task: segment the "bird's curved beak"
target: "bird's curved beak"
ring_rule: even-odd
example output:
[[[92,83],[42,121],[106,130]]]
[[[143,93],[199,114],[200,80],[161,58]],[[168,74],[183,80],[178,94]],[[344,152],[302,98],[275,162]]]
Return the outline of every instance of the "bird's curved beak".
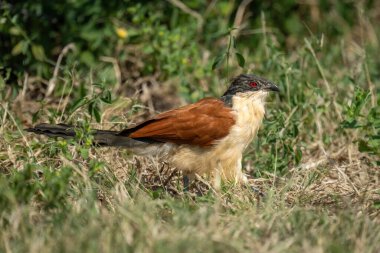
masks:
[[[271,91],[280,92],[280,90],[277,85],[276,85],[272,83],[268,83],[264,88],[264,90]]]

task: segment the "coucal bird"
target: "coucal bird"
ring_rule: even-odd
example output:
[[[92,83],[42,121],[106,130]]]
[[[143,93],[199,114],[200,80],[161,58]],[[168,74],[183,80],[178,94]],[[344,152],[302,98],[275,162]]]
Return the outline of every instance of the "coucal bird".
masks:
[[[220,180],[238,183],[246,183],[247,179],[242,170],[242,154],[246,148],[255,136],[262,122],[265,111],[264,106],[266,97],[270,91],[279,91],[278,87],[273,83],[261,77],[250,74],[243,74],[234,78],[226,92],[219,98],[205,98],[195,103],[191,104],[159,114],[152,118],[133,127],[120,131],[93,130],[94,144],[98,146],[111,146],[127,148],[137,155],[152,155],[164,158],[177,168],[190,177],[196,174],[209,174],[217,185]],[[46,124],[40,124],[32,128],[26,129],[27,131],[55,137],[71,138],[75,136],[75,127],[61,124],[56,125]]]

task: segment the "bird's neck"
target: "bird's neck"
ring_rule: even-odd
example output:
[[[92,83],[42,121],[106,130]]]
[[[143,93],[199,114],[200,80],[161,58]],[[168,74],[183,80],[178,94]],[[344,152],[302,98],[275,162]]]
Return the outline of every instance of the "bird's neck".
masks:
[[[260,91],[258,92],[249,92],[241,93],[234,95],[231,99],[231,104],[232,109],[233,109],[239,113],[239,112],[246,111],[248,107],[250,111],[260,118],[264,117],[265,110],[264,105],[265,107],[265,101],[267,94],[267,92]]]
[[[231,146],[235,146],[239,152],[241,154],[249,144],[255,136],[262,123],[263,118],[265,113],[264,103],[264,99],[267,94],[249,94],[246,93],[242,94],[233,96],[232,101],[232,109],[235,113],[236,117],[236,121],[234,127],[231,129],[229,137],[231,142]]]
[[[239,100],[239,103],[252,103],[259,104],[263,106],[264,106],[265,102],[265,99],[268,93],[263,91],[257,91],[255,92],[250,92],[238,93],[233,95],[225,93],[220,99],[223,101],[226,106],[233,108],[234,106],[234,100]]]

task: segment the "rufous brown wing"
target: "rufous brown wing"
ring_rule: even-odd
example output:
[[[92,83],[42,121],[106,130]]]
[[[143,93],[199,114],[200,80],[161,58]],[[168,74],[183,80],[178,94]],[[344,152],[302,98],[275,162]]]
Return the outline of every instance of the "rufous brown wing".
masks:
[[[162,142],[169,142],[177,144],[185,144],[201,146],[211,146],[218,140],[226,136],[229,132],[231,128],[235,123],[235,117],[232,109],[224,104],[221,100],[213,98],[206,98],[195,103],[173,110],[159,114],[153,118],[142,123],[132,128],[126,129],[120,132],[119,135],[137,139],[141,139]]]

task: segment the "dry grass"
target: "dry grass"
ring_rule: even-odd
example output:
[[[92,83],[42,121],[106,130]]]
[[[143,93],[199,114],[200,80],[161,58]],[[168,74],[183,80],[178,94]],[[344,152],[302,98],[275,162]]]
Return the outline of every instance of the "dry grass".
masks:
[[[326,252],[376,252],[380,250],[377,242],[380,238],[380,210],[378,206],[380,199],[380,171],[371,165],[370,158],[360,153],[351,145],[338,149],[325,150],[327,155],[303,157],[302,163],[281,176],[268,173],[262,178],[252,178],[250,182],[266,193],[266,198],[260,198],[251,191],[240,187],[226,186],[222,192],[215,192],[204,179],[196,180],[187,194],[182,191],[181,175],[166,164],[151,158],[134,157],[126,151],[108,148],[91,149],[87,160],[79,157],[75,146],[67,147],[74,158],[70,161],[62,155],[50,156],[47,148],[56,142],[42,137],[39,147],[35,147],[36,136],[24,136],[11,120],[7,120],[3,128],[3,138],[0,142],[1,172],[7,174],[24,170],[24,162],[20,157],[31,156],[38,164],[58,167],[72,166],[74,175],[70,184],[75,193],[69,194],[65,203],[71,207],[66,213],[45,211],[39,207],[40,203],[32,201],[28,204],[12,204],[12,211],[3,216],[1,226],[5,228],[0,234],[2,239],[1,247],[4,252],[28,251],[33,252],[50,252],[57,248],[71,252],[95,251],[110,252],[118,251],[149,252],[165,252],[169,251],[192,252],[212,251],[217,252]],[[95,177],[90,177],[90,160],[102,160],[105,164]],[[11,142],[6,140],[9,133],[19,135]],[[13,111],[8,111],[8,118],[12,118]]]

